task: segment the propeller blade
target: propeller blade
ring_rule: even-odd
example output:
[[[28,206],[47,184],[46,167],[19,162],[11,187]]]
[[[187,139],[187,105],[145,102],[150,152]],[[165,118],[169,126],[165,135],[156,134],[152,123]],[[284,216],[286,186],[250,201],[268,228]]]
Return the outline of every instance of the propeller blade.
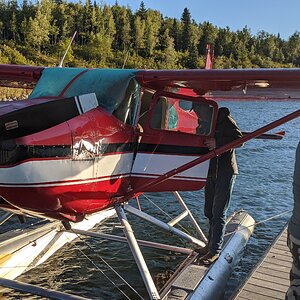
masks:
[[[27,106],[4,114],[0,116],[0,141],[17,138],[36,133],[54,126],[73,118],[90,110],[98,106],[96,95],[94,93],[67,98],[58,99]]]
[[[269,133],[262,134],[256,137],[255,139],[270,139],[281,140],[285,135],[285,131],[280,131],[282,132],[278,132],[273,134],[267,134]],[[250,132],[242,132],[244,136],[245,135],[250,134]]]

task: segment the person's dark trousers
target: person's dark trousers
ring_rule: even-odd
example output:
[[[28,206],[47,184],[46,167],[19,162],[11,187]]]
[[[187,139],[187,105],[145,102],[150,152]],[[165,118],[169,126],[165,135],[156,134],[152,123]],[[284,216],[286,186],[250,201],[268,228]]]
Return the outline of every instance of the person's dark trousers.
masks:
[[[205,216],[209,219],[210,229],[209,227],[208,242],[209,249],[212,254],[220,253],[223,242],[226,219],[226,215],[230,201],[231,196],[234,184],[236,177],[231,170],[227,170],[218,175],[217,178],[209,177],[208,176],[205,188],[205,201],[204,212]]]
[[[288,232],[288,236],[287,243],[293,258],[292,269],[291,267],[290,276],[290,286],[286,293],[286,295],[285,299],[288,300],[300,300],[300,240],[297,239],[292,235]]]

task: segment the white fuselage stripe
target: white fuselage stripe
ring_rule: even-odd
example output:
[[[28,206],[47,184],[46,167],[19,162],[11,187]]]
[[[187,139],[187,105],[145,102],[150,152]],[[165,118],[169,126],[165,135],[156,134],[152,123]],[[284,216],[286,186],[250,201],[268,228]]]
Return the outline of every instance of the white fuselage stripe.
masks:
[[[29,187],[37,187],[85,184],[120,178],[126,178],[130,176],[145,178],[156,178],[199,157],[199,156],[168,155],[154,154],[137,154],[132,171],[133,153],[124,153],[122,154],[115,154],[103,156],[94,159],[84,160],[61,159],[47,160],[32,160],[10,167],[0,168],[0,187],[8,186]],[[208,172],[209,160],[196,166],[184,172],[175,175],[172,179],[180,180],[201,181],[205,181]]]
[[[132,173],[145,174],[161,175],[166,173],[187,163],[199,157],[200,156],[191,156],[175,155],[153,154],[138,153],[135,159],[133,168]],[[209,164],[209,160],[189,169],[181,173],[177,174],[177,176],[186,177],[199,178],[206,178],[207,176]]]
[[[11,184],[25,184],[23,185],[34,184],[64,182],[81,182],[98,179],[105,177],[119,176],[123,174],[130,174],[132,165],[133,153],[126,153],[124,154],[118,154],[103,156],[98,158],[85,160],[60,159],[50,160],[33,160],[22,163],[12,167],[2,168],[0,170],[0,185]]]

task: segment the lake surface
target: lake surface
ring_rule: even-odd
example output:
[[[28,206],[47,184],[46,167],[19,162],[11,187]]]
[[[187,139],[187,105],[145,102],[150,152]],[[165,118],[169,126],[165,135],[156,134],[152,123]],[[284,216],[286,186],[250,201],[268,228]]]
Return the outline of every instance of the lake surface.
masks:
[[[236,181],[230,206],[229,213],[242,208],[251,214],[254,218],[258,222],[285,212],[285,214],[258,225],[248,243],[243,256],[229,281],[224,299],[227,299],[234,290],[245,278],[287,222],[291,214],[293,204],[292,193],[292,178],[294,166],[295,151],[300,138],[300,119],[298,118],[279,127],[273,132],[285,130],[287,134],[283,140],[254,140],[247,143],[244,147],[237,150],[237,156],[240,173]],[[127,299],[124,295],[105,278],[99,269],[103,270],[131,299],[140,299],[129,289],[111,271],[107,269],[101,259],[102,257],[117,270],[143,297],[148,298],[137,268],[127,245],[108,241],[92,240],[87,237],[60,250],[41,266],[23,275],[19,279],[25,282],[75,294],[92,299]],[[244,131],[250,131],[264,125],[300,108],[300,102],[220,102],[218,106],[227,106],[240,128]],[[151,273],[156,283],[160,287],[186,256],[158,250],[142,249]],[[185,246],[184,242],[178,238],[167,233],[161,232],[155,227],[132,216],[128,216],[137,237],[142,239]],[[191,211],[202,227],[208,227],[203,213],[203,191],[181,193]],[[161,194],[147,194],[148,198],[163,209],[171,216],[177,215],[180,207],[170,192]],[[158,218],[165,221],[169,221],[169,217],[164,214],[147,199],[141,196],[141,205],[144,211],[153,214]],[[122,234],[117,219],[110,219],[96,229],[109,233]],[[12,292],[5,294],[2,299],[39,299],[41,298]],[[187,220],[181,223],[190,233],[193,229]],[[10,221],[7,226],[17,226]],[[88,256],[93,262],[89,261],[84,255]]]

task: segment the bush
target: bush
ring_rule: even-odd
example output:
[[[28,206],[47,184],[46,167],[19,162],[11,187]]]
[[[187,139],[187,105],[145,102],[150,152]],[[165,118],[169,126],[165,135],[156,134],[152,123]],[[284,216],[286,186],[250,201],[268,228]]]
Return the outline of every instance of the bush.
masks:
[[[14,49],[9,46],[4,44],[5,45],[0,45],[0,55],[1,63],[20,64],[24,65],[28,64],[28,61],[25,56],[22,55],[18,50]]]

